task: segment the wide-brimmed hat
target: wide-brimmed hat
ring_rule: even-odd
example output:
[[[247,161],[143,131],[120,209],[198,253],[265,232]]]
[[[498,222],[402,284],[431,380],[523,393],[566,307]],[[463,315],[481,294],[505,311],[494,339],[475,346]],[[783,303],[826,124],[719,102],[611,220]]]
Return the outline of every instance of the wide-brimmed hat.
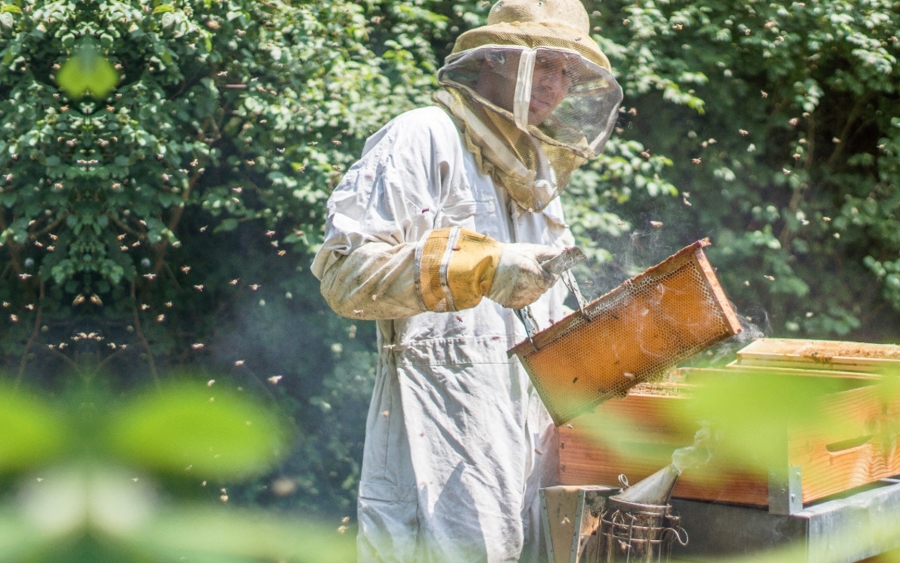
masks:
[[[608,58],[590,36],[590,24],[587,12],[580,0],[500,0],[491,8],[486,25],[466,32],[459,36],[453,48],[453,54],[488,45],[513,45],[530,48],[545,47],[567,49],[575,51],[594,63],[607,69],[611,68]]]

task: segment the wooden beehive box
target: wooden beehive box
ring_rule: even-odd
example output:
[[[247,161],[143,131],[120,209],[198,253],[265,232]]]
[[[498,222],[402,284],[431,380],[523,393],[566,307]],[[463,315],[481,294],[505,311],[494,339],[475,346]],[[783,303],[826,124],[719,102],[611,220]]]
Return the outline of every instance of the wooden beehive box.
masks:
[[[562,485],[614,485],[623,473],[632,484],[670,463],[673,450],[693,443],[692,425],[676,424],[679,402],[689,401],[699,385],[718,379],[720,383],[731,378],[776,377],[830,380],[829,390],[816,397],[819,412],[825,413],[823,423],[790,426],[770,437],[777,450],[784,453],[777,466],[761,469],[715,454],[707,465],[686,470],[680,478],[673,497],[769,507],[772,512],[791,513],[801,509],[804,504],[900,473],[900,394],[884,394],[880,372],[891,367],[900,368],[900,346],[817,341],[760,339],[738,352],[738,359],[723,370],[683,369],[677,372],[676,382],[643,384],[631,390],[625,398],[606,402],[559,429],[560,453],[559,479]],[[843,421],[838,425],[826,423],[829,419]]]

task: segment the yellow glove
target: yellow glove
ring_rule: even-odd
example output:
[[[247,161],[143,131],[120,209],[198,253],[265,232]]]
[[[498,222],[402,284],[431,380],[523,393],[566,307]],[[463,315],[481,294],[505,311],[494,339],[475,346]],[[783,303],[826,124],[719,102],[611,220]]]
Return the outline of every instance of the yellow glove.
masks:
[[[522,243],[505,244],[483,235],[458,227],[433,230],[422,244],[418,256],[417,288],[427,310],[440,312],[461,310],[477,306],[484,295],[505,307],[520,308],[536,301],[558,278],[541,268],[540,263],[559,254],[561,250],[547,246]]]
[[[491,238],[460,227],[434,229],[424,241],[417,256],[417,287],[427,310],[437,312],[462,310],[476,306],[489,289],[503,249],[503,244]]]

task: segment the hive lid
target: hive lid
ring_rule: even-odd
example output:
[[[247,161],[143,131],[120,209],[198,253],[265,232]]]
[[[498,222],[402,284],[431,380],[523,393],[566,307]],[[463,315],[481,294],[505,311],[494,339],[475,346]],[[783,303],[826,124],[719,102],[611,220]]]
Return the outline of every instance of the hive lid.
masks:
[[[758,339],[737,352],[737,359],[728,367],[765,367],[794,368],[806,370],[838,371],[866,373],[877,373],[889,368],[900,369],[900,346],[896,345],[838,341],[763,338]]]

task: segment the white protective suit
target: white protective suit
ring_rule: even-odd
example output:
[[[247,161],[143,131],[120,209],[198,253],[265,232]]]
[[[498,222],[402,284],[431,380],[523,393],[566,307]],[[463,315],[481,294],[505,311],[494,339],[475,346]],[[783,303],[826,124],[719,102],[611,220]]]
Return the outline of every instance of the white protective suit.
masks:
[[[323,281],[321,290],[332,307],[343,316],[378,319],[379,366],[368,417],[358,508],[360,561],[465,562],[535,561],[541,555],[539,488],[554,484],[556,469],[555,428],[517,358],[508,359],[507,350],[525,338],[524,329],[512,311],[484,298],[475,308],[451,312],[427,312],[416,292],[416,250],[433,229],[459,226],[503,242],[532,242],[561,248],[574,244],[557,197],[541,212],[526,212],[479,170],[472,154],[465,149],[458,130],[445,111],[432,106],[400,115],[367,141],[362,158],[350,169],[329,200],[325,243],[314,260],[313,273]],[[564,317],[565,286],[559,282],[530,307],[540,328]]]
[[[379,365],[368,418],[358,506],[360,562],[535,562],[545,554],[541,539],[539,489],[556,483],[556,450],[554,425],[516,357],[509,360],[506,351],[527,337],[513,311],[484,296],[515,307],[533,300],[554,280],[538,263],[574,242],[564,222],[559,197],[572,171],[601,150],[614,127],[622,92],[611,73],[609,61],[591,37],[588,15],[579,0],[500,0],[492,8],[486,25],[461,34],[437,79],[442,88],[433,98],[438,106],[403,113],[368,140],[361,160],[351,167],[329,200],[325,242],[314,260],[313,271],[331,308],[346,317],[378,320]],[[530,305],[540,329],[564,317],[565,286],[558,282]]]

